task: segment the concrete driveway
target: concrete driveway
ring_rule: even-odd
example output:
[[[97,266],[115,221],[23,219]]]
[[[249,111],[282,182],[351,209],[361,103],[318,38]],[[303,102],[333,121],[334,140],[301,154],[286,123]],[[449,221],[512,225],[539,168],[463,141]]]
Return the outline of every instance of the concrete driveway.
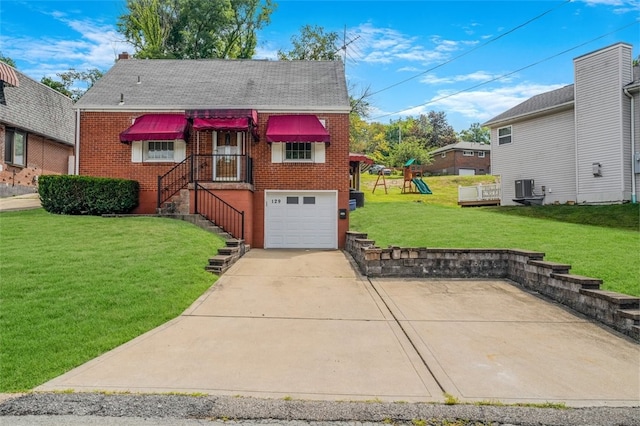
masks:
[[[444,401],[449,397],[460,401],[525,402],[563,402],[570,406],[636,406],[640,404],[640,346],[502,281],[447,281],[361,278],[342,251],[253,250],[240,259],[218,282],[179,317],[35,389],[39,391],[69,390],[82,391],[178,392],[321,400]]]

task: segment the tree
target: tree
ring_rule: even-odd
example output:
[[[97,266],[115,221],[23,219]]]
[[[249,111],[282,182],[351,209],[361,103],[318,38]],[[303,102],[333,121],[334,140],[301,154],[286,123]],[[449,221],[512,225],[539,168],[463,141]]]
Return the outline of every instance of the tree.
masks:
[[[314,26],[306,25],[300,28],[300,36],[291,36],[291,42],[294,48],[288,52],[278,50],[277,55],[279,60],[341,60],[340,56],[338,53],[340,49],[336,48],[336,43],[339,38],[338,33],[334,32],[324,33],[324,28],[319,26]]]
[[[460,131],[460,139],[467,142],[472,142],[484,144],[490,144],[490,131],[488,128],[480,126],[480,123],[472,123],[469,129]]]
[[[97,69],[91,69],[87,71],[77,71],[74,69],[70,69],[69,71],[56,74],[60,79],[60,82],[49,77],[43,77],[40,82],[44,84],[76,101],[103,75],[103,72]]]
[[[454,144],[458,142],[457,136],[452,126],[448,124],[445,112],[440,112],[430,111],[427,116],[428,121],[431,126],[431,133],[427,142],[427,147],[434,148],[442,147],[450,144]]]
[[[212,58],[244,59],[253,57],[257,43],[257,32],[270,22],[270,16],[277,5],[271,0],[218,0],[213,1],[193,0],[127,0],[126,5],[128,12],[120,16],[117,24],[118,30],[136,49],[135,58],[172,58],[189,59]]]
[[[15,62],[12,58],[5,56],[0,51],[0,62],[3,62],[9,65],[14,68],[17,68]]]
[[[389,165],[396,167],[402,167],[409,159],[416,159],[419,164],[427,164],[431,163],[431,157],[428,151],[424,147],[421,141],[413,137],[408,137],[401,142],[395,145],[389,158]]]

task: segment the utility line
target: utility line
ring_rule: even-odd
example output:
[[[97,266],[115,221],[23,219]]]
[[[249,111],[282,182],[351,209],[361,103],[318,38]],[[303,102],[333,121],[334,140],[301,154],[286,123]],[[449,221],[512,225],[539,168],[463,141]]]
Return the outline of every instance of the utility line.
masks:
[[[630,23],[605,34],[599,36],[575,46],[538,61],[518,69],[464,89],[458,91],[429,101],[425,103],[416,105],[396,112],[386,114],[372,118],[374,120],[401,113],[410,109],[434,103],[454,96],[463,93],[504,78],[524,70],[535,66],[579,48],[617,32],[640,23],[640,19]]]
[[[495,37],[467,51],[448,60],[422,72],[406,79],[379,90],[371,93],[371,96],[382,92],[407,82],[420,76],[439,68],[463,57],[500,39],[533,22],[571,2],[573,0],[565,0],[563,3],[540,14],[498,36]]]

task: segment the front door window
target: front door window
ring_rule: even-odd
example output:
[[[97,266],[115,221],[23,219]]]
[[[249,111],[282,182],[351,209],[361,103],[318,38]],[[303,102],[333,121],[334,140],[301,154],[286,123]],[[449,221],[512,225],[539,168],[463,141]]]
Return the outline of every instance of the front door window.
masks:
[[[240,132],[229,132],[221,131],[216,133],[216,137],[214,141],[214,171],[213,181],[236,181],[240,179],[241,152],[240,148],[242,145],[242,138],[243,134]]]

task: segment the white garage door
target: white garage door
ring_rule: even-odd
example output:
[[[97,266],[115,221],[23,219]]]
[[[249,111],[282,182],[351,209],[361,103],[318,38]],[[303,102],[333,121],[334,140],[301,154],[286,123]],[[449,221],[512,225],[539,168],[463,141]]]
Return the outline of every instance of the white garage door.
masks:
[[[265,248],[316,248],[337,249],[337,223],[338,219],[336,191],[316,192],[303,192],[265,191],[266,206],[265,213]]]
[[[462,176],[471,175],[475,175],[475,169],[466,169],[460,168],[459,171],[459,175]]]

